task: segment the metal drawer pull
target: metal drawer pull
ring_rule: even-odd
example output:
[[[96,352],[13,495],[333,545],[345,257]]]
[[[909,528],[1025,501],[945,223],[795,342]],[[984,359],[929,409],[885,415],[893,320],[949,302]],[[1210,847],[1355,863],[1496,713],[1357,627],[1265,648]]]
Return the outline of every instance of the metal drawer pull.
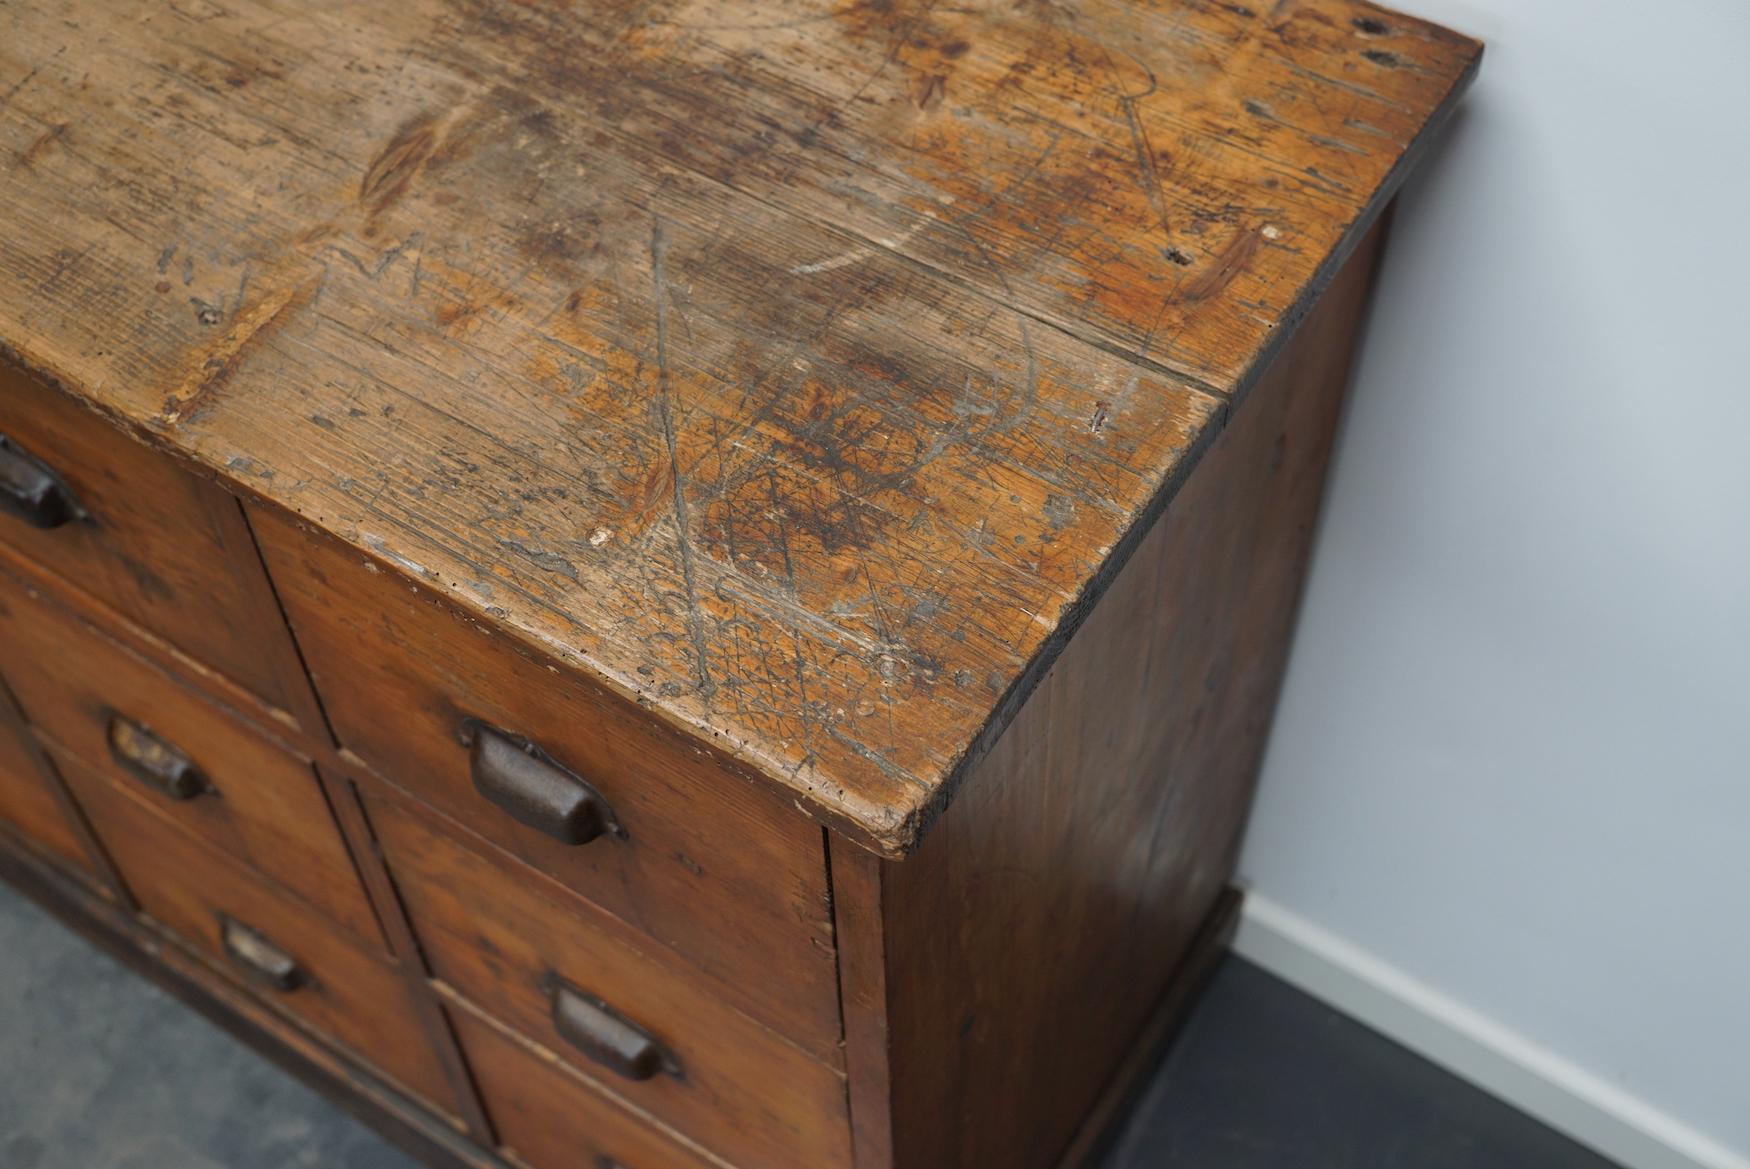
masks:
[[[222,945],[227,956],[256,980],[278,992],[292,992],[308,984],[307,975],[293,957],[257,930],[221,912],[219,916]]]
[[[143,725],[118,713],[112,713],[108,720],[107,739],[112,758],[134,777],[172,800],[186,801],[215,790],[200,770],[187,755]]]
[[[40,529],[53,529],[85,515],[72,492],[51,468],[23,450],[4,434],[0,434],[0,510]]]
[[[590,784],[557,762],[528,739],[501,730],[470,716],[461,722],[459,737],[463,745],[470,747],[472,779],[479,793],[516,820],[568,845],[582,845],[604,834],[626,837],[607,802]]]
[[[648,1080],[660,1073],[679,1078],[682,1072],[678,1061],[662,1044],[642,1028],[597,998],[584,992],[553,974],[548,974],[546,983],[551,1002],[553,1023],[559,1035],[595,1062],[632,1081]]]

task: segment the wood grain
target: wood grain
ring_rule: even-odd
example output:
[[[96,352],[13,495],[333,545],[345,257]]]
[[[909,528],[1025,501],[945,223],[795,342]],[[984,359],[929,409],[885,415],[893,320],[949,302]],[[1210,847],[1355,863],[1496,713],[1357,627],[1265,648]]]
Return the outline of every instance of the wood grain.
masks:
[[[371,820],[435,975],[486,1013],[554,1052],[600,1091],[646,1112],[737,1164],[848,1167],[850,1154],[843,1076],[713,996],[710,985],[687,970],[670,968],[641,948],[641,938],[610,917],[551,899],[436,831],[427,817],[402,802],[373,801]],[[553,1027],[546,978],[554,975],[609,1004],[655,1037],[677,1060],[682,1072],[637,1082],[618,1077],[566,1043]]]
[[[192,837],[136,795],[61,754],[56,762],[146,915],[208,958],[264,1003],[342,1044],[449,1118],[455,1116],[447,1082],[421,1028],[405,982],[388,959],[365,951],[311,910]],[[220,914],[245,922],[291,954],[307,974],[307,984],[285,993],[261,988],[233,963],[220,944]]]
[[[539,1169],[730,1169],[731,1164],[689,1144],[652,1121],[605,1098],[546,1049],[531,1045],[464,1005],[456,1004],[450,1012],[481,1087],[507,1159]]]
[[[79,874],[82,879],[95,882],[98,877],[81,839],[52,788],[54,778],[43,771],[24,724],[18,716],[13,697],[0,682],[0,823],[14,832],[23,841]]]
[[[449,1021],[430,986],[429,968],[369,823],[355,783],[331,765],[317,772],[368,891],[402,976],[408,984],[413,1005],[449,1088],[465,1130],[479,1145],[490,1147],[494,1142],[491,1127]]]
[[[241,0],[232,4],[37,0],[0,12],[1,341],[20,360],[110,416],[293,512],[742,761],[864,845],[893,856],[913,848],[1176,489],[1201,449],[1355,243],[1470,77],[1476,43],[1353,0],[1244,4],[801,4],[694,0],[590,6]]]
[[[174,680],[148,660],[135,656],[7,572],[0,563],[0,641],[7,649],[5,671],[19,702],[43,739],[118,785],[131,786],[180,824],[301,896],[367,945],[382,947],[382,934],[309,762]],[[141,783],[112,756],[108,735],[112,718],[128,718],[184,753],[203,773],[213,790],[189,800],[173,800]]]
[[[858,905],[840,924],[868,931],[867,918],[879,913],[881,951],[841,938],[841,954],[883,961],[887,1077],[892,1165],[898,1169],[1042,1169],[1054,1165],[1128,1051],[1229,880],[1282,670],[1354,340],[1371,278],[1377,234],[1363,246],[1237,416],[916,855],[881,863],[880,880],[838,890]],[[880,1031],[852,1027],[855,1000],[847,997],[847,1041],[882,1042]],[[856,1079],[866,1057],[850,1051],[853,1110],[866,1102]],[[847,968],[846,986],[868,983],[874,975]],[[882,1118],[856,1115],[857,1130]]]
[[[1242,900],[1240,890],[1230,888],[1219,898],[1169,976],[1167,986],[1135,1033],[1126,1053],[1101,1090],[1098,1098],[1080,1122],[1074,1140],[1057,1162],[1056,1169],[1099,1169],[1108,1162],[1111,1149],[1152,1081],[1173,1038],[1207,984],[1228,955],[1228,948],[1239,925]]]
[[[479,626],[343,545],[263,515],[255,528],[339,739],[376,771],[441,810],[464,834],[490,841],[739,993],[755,1016],[819,1053],[838,1029],[824,850],[819,827],[748,776],[719,770],[717,754],[652,721],[645,712],[582,678],[568,677]],[[532,740],[559,763],[586,779],[605,799],[626,834],[570,846],[514,820],[477,791],[458,729],[468,716]],[[504,857],[520,881],[533,877]]]
[[[63,586],[83,592],[216,671],[266,704],[282,722],[315,734],[322,733],[305,677],[282,621],[236,499],[214,484],[133,441],[78,405],[0,360],[0,432],[55,470],[88,514],[82,519],[45,531],[0,515],[0,541],[58,576]]]
[[[890,1169],[893,1162],[893,1088],[891,1077],[882,869],[881,860],[862,850],[828,839],[833,868],[835,928],[840,960],[840,998],[843,1021],[848,1104],[852,1132],[853,1162],[857,1169]]]

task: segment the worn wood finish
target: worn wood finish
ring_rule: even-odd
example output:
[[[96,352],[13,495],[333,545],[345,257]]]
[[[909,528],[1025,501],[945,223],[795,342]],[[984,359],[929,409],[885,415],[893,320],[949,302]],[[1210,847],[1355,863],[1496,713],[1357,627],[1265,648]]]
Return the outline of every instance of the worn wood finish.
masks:
[[[556,6],[480,3],[176,5],[78,0],[12,5],[0,18],[0,194],[13,224],[0,241],[0,338],[19,359],[114,417],[292,511],[740,759],[852,837],[891,855],[909,850],[1001,728],[1393,188],[1475,69],[1476,43],[1353,0],[937,6],[925,0],[815,8],[737,0]]]
[[[1123,1058],[1228,880],[1279,682],[1356,329],[1371,279],[1377,234],[1363,246],[1214,448],[916,856],[882,865],[879,882],[838,888],[839,899],[857,895],[849,927],[879,916],[882,952],[842,941],[842,951],[881,957],[892,1162],[903,1169],[1040,1169],[1053,1165]],[[849,985],[872,982],[872,973],[851,971]],[[856,1117],[858,1130],[883,1118]]]
[[[13,696],[0,683],[0,823],[10,828],[20,839],[79,873],[84,880],[96,881],[96,873],[82,841],[52,789],[53,778],[43,772],[26,729],[16,711]]]
[[[109,928],[326,1066],[372,1065],[422,1099],[427,1130],[471,1135],[466,1162],[554,1169],[1042,1169],[1086,1155],[1221,945],[1235,851],[1280,676],[1339,403],[1389,200],[1473,75],[1480,45],[1360,1],[636,0],[311,0],[19,0],[0,9],[0,353],[44,383],[0,371],[0,431],[57,466],[97,517],[47,530],[0,521],[0,686],[28,731],[0,746],[1,865],[85,857],[115,898]],[[318,971],[304,990],[245,990],[220,953],[220,911],[259,929],[226,934],[235,955],[289,986],[288,954]],[[9,457],[0,502],[31,519],[33,469]],[[110,757],[112,711],[152,732]],[[404,1117],[413,1106],[366,1074],[359,1092]],[[578,990],[550,1015],[550,975]]]
[[[817,1051],[838,1029],[831,929],[820,828],[743,777],[720,770],[710,748],[683,740],[608,692],[542,664],[351,550],[264,514],[256,521],[261,544],[338,736],[376,770],[444,811],[448,816],[637,928],[737,991],[757,1017]],[[457,729],[468,715],[529,738],[601,791],[625,830],[624,840],[607,835],[582,845],[565,845],[511,818],[477,792]]]
[[[410,984],[411,997],[467,1132],[482,1146],[493,1144],[493,1132],[448,1020],[428,986],[429,968],[371,828],[355,783],[331,765],[318,773],[339,825],[356,860],[401,973]]]
[[[889,1169],[893,1164],[893,1107],[888,1020],[887,972],[882,895],[882,862],[864,850],[828,842],[833,865],[835,926],[840,958],[840,992],[854,1163],[857,1169]]]
[[[185,833],[154,806],[66,756],[54,759],[145,914],[201,953],[265,1003],[338,1042],[447,1115],[454,1115],[446,1082],[421,1029],[407,987],[389,959],[366,951],[300,902]],[[262,988],[223,950],[220,915],[228,916],[261,933],[292,956],[307,977],[305,984],[288,991]]]
[[[58,870],[44,866],[37,854],[11,850],[0,838],[0,877],[120,964],[140,975],[377,1131],[432,1169],[506,1169],[505,1163],[470,1142],[454,1126],[361,1063],[272,1012],[216,974],[200,959],[185,956],[181,948],[149,920],[137,917],[102,899]]]
[[[45,814],[32,795],[14,797],[21,805],[30,804],[22,819],[12,821],[13,827],[24,831],[41,830],[43,836],[23,835],[15,843],[38,857],[46,853],[73,860],[75,867],[69,871],[76,880],[91,879],[90,892],[113,904],[118,910],[132,911],[136,906],[113,863],[97,839],[91,825],[63,781],[43,745],[29,729],[24,714],[4,678],[0,676],[0,735],[4,735],[8,744],[16,744],[19,757],[42,782],[59,813],[59,819],[31,825],[28,819]],[[66,853],[66,838],[56,839],[62,830],[69,832],[78,854],[73,858]]]
[[[730,1165],[597,1093],[593,1087],[547,1050],[527,1043],[464,1004],[456,1003],[450,1012],[481,1085],[505,1154],[536,1169],[726,1169]]]
[[[434,829],[430,820],[405,804],[375,802],[371,821],[416,927],[434,974],[482,1010],[554,1052],[604,1092],[650,1114],[732,1161],[747,1165],[849,1166],[850,1152],[843,1076],[716,998],[702,979],[647,955],[643,939],[610,917],[551,899]],[[659,1074],[639,1083],[617,1076],[568,1044],[555,1030],[546,978],[554,976],[604,1001],[655,1037],[679,1063],[680,1075]]]
[[[367,945],[382,946],[380,929],[308,760],[295,755],[251,725],[176,682],[152,663],[133,655],[0,567],[0,643],[7,647],[6,675],[28,717],[44,738],[116,784],[131,787],[188,830],[246,862],[312,904]],[[113,755],[108,728],[120,716],[182,751],[203,773],[212,790],[189,799],[175,800],[132,775]]]
[[[47,531],[0,513],[0,542],[232,680],[271,706],[289,723],[319,732],[305,676],[287,635],[237,501],[222,489],[130,439],[72,401],[0,361],[0,433],[50,467],[70,487],[87,516]]]
[[[1198,995],[1222,962],[1239,924],[1242,895],[1238,889],[1229,889],[1220,897],[1174,969],[1166,988],[1135,1035],[1126,1055],[1109,1078],[1096,1101],[1080,1121],[1075,1138],[1057,1162],[1056,1169],[1100,1169],[1140,1095],[1146,1090],[1166,1049]]]

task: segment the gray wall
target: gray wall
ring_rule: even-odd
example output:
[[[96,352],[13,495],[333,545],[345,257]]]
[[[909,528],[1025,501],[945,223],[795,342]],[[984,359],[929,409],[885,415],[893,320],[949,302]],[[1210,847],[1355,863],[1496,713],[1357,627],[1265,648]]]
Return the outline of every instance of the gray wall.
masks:
[[[1489,41],[1480,79],[1448,141],[1403,199],[1341,444],[1305,607],[1241,870],[1268,899],[1736,1153],[1750,1158],[1750,376],[1750,6],[1735,0],[1403,0],[1400,6]]]

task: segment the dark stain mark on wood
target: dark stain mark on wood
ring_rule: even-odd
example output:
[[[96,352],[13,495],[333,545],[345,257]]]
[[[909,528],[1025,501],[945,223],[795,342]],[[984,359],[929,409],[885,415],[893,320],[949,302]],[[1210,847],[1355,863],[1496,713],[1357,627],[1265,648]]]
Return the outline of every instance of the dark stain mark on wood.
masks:
[[[478,0],[406,0],[355,21],[234,0],[224,21],[131,26],[128,57],[28,72],[60,51],[94,60],[103,0],[29,1],[0,43],[0,67],[27,80],[35,123],[12,140],[20,149],[54,123],[75,127],[20,184],[0,268],[0,338],[31,337],[31,358],[92,402],[394,567],[368,533],[470,613],[732,752],[743,764],[886,851],[902,850],[1017,703],[1017,684],[1055,654],[1147,525],[1373,217],[1475,67],[1475,43],[1349,0],[1213,4],[1043,0],[975,6],[899,0],[822,9],[791,0],[571,7]],[[1405,54],[1398,69],[1359,57],[1373,46]],[[349,69],[336,69],[334,34],[344,22]],[[219,312],[203,326],[189,297]]]
[[[403,195],[421,166],[431,155],[438,141],[439,121],[434,114],[421,114],[404,124],[371,163],[360,182],[359,199],[372,214],[380,213]]]
[[[576,582],[579,578],[578,570],[573,562],[555,553],[531,547],[519,541],[506,539],[499,541],[503,546],[517,553],[545,571],[557,574]]]
[[[1175,291],[1174,298],[1181,303],[1192,303],[1207,300],[1224,290],[1250,263],[1265,238],[1261,228],[1248,228],[1235,233],[1227,245],[1215,258],[1213,264],[1192,276]]]

